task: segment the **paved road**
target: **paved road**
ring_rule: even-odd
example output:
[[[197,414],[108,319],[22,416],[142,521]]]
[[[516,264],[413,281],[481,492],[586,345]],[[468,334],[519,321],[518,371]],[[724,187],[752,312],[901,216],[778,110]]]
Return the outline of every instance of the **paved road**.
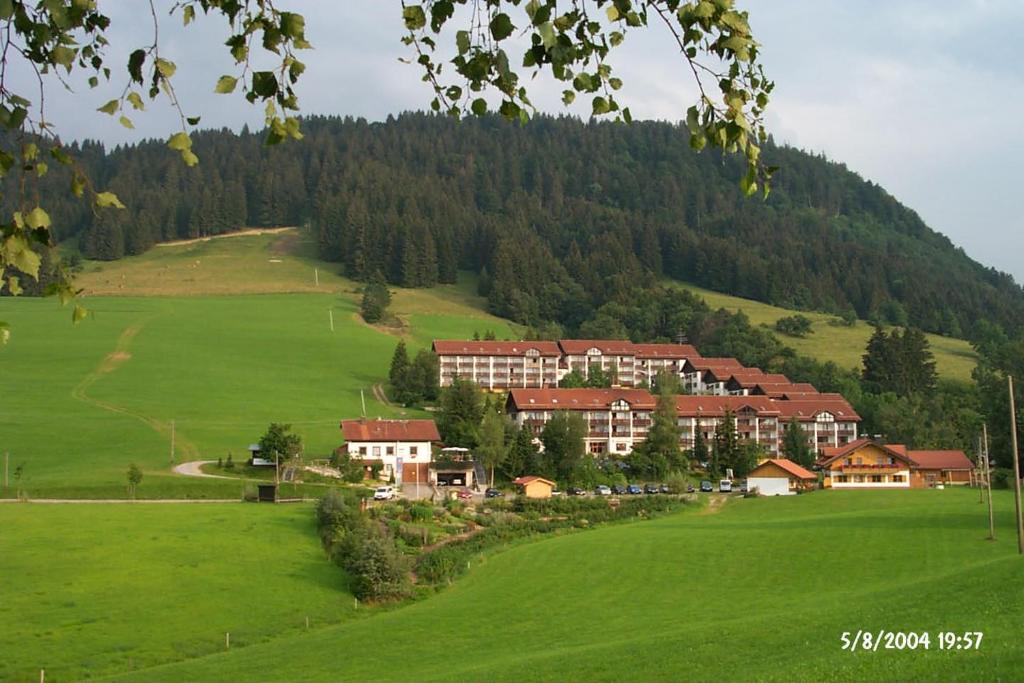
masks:
[[[240,478],[208,474],[201,471],[200,466],[204,464],[212,463],[217,461],[208,460],[204,460],[187,462],[176,465],[172,470],[177,474],[205,478],[232,479],[238,480]]]

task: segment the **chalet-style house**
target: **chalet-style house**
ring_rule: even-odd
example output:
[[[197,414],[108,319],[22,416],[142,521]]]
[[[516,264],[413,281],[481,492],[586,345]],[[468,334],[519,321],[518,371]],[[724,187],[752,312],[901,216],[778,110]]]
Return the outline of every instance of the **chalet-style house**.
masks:
[[[766,496],[787,495],[792,495],[801,490],[809,490],[814,488],[818,478],[816,474],[790,460],[777,458],[766,460],[760,463],[752,470],[748,474],[747,480],[748,490],[752,490],[756,487],[759,493]]]
[[[829,446],[840,446],[856,439],[860,418],[848,403],[836,394],[820,394],[821,400],[805,399],[790,401],[761,396],[676,396],[676,412],[681,434],[680,444],[685,450],[693,446],[696,430],[700,430],[709,443],[728,412],[732,413],[740,441],[760,444],[770,455],[779,454],[785,425],[794,418],[808,436],[808,440],[820,449]],[[556,389],[515,389],[510,392],[506,404],[506,412],[518,425],[527,425],[539,436],[546,422],[558,411],[572,411],[583,415],[588,424],[587,446],[590,453],[630,454],[635,444],[647,437],[657,399],[649,393],[638,389]]]
[[[951,451],[909,450],[902,444],[883,444],[864,437],[842,446],[823,448],[816,466],[824,472],[826,486],[837,489],[854,488],[922,488],[939,484],[970,484],[974,464],[962,451]]]
[[[360,461],[369,475],[375,464],[381,467],[380,477],[385,480],[393,479],[395,483],[428,483],[429,467],[432,457],[432,444],[440,442],[440,435],[433,420],[411,420],[365,419],[343,420],[340,425],[345,443],[341,446],[351,457]]]
[[[515,479],[513,482],[521,494],[528,498],[550,498],[556,486],[555,482],[536,476],[525,476]]]

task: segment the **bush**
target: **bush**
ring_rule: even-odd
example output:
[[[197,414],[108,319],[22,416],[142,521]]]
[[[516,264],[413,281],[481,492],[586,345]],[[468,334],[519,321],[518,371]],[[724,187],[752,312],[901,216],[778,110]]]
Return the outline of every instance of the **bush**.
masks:
[[[224,464],[224,469],[234,469],[235,465],[231,453],[229,453],[226,460]]]
[[[346,559],[345,566],[352,577],[350,587],[354,596],[362,600],[382,601],[401,598],[409,594],[410,590],[408,579],[408,562],[398,551],[392,539],[377,529],[371,527]]]
[[[426,504],[419,503],[412,505],[409,509],[409,516],[412,521],[425,522],[432,520],[433,516],[433,510],[432,506]]]
[[[760,496],[759,487],[755,486],[749,488],[747,492],[743,494],[743,498],[756,498]],[[798,494],[800,491],[798,488]]]
[[[804,337],[813,332],[811,320],[799,314],[778,319],[775,324],[775,329],[779,332],[786,335],[796,337]]]
[[[1009,468],[993,468],[990,473],[992,488],[1001,489],[1009,488],[1013,480],[1013,471]]]

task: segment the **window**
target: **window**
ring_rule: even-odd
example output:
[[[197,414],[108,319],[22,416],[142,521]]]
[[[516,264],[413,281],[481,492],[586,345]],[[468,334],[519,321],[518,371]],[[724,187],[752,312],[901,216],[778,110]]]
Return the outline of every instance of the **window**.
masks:
[[[367,447],[365,446],[360,446],[359,449],[359,454],[363,456],[367,455]]]
[[[394,448],[393,446],[390,446],[386,447],[386,454],[390,456],[390,455],[394,455]]]
[[[410,446],[410,455],[414,456],[418,455],[418,447],[416,446]]]
[[[375,457],[380,457],[381,453],[381,449],[380,446],[373,446],[372,449],[374,458]]]
[[[864,475],[861,475],[857,474],[859,475],[854,475],[853,481],[856,483],[863,483],[864,481]]]
[[[892,483],[901,483],[905,482],[905,478],[904,475],[893,475],[891,479]]]
[[[616,444],[616,450],[619,452],[624,452],[626,451],[628,447],[626,443],[621,443],[621,442]]]
[[[838,475],[836,478],[837,483],[848,483],[849,479],[847,475]]]
[[[882,483],[883,480],[882,475],[874,474],[870,476],[870,481],[873,483]]]
[[[861,457],[857,457],[856,460],[856,464],[858,465],[862,465],[863,463],[863,458]]]

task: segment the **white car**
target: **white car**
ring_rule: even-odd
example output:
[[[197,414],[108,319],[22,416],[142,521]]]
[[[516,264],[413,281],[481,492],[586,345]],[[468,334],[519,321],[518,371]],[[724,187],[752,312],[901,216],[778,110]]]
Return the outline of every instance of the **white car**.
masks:
[[[605,485],[598,485],[595,489],[595,494],[601,496],[610,496],[612,493],[611,488]]]
[[[395,494],[393,487],[389,486],[383,486],[375,489],[373,496],[374,500],[390,500],[394,498]]]
[[[732,484],[731,480],[727,479],[722,479],[719,483],[719,492],[732,492]]]

